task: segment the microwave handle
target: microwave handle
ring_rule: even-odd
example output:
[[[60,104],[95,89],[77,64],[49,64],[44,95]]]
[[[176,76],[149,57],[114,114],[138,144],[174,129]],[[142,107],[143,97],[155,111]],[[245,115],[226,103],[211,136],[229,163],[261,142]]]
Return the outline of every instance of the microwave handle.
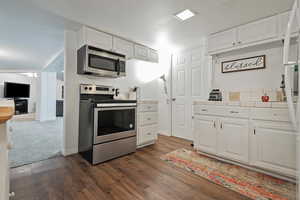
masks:
[[[121,62],[118,58],[116,65],[117,74],[119,77],[120,73],[120,69],[121,71],[120,66],[120,62]]]

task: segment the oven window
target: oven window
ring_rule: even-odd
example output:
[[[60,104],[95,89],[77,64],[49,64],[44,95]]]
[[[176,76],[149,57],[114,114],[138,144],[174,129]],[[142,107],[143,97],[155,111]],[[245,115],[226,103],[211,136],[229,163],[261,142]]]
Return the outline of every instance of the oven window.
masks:
[[[97,69],[105,70],[110,71],[116,71],[116,63],[117,61],[107,58],[91,54],[89,54],[89,67],[91,67]]]
[[[98,131],[97,136],[109,135],[110,134],[122,132],[135,130],[135,109],[125,109],[121,110],[112,110],[98,111]]]

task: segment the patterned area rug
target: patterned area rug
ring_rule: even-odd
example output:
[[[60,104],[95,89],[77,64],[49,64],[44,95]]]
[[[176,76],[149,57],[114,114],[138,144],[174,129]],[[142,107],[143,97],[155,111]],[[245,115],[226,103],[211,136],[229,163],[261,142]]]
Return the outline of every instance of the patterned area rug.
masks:
[[[180,149],[162,156],[161,159],[178,167],[183,168],[195,174],[205,178],[215,183],[230,189],[243,195],[255,200],[292,200],[296,199],[296,185],[290,182],[279,179],[238,166],[213,159],[199,154],[195,152],[184,149]]]

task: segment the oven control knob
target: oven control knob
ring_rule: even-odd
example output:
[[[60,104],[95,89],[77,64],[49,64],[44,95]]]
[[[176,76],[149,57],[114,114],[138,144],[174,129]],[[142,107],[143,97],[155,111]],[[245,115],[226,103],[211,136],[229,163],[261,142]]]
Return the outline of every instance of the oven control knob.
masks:
[[[86,90],[88,90],[88,87],[83,88]]]
[[[89,87],[89,90],[92,90],[92,87]]]

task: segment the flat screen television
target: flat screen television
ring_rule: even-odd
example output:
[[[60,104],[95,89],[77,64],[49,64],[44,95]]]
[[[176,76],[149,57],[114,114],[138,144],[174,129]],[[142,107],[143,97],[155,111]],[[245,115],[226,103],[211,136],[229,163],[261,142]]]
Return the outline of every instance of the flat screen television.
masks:
[[[28,84],[15,83],[9,82],[5,82],[4,85],[4,97],[7,98],[29,98],[30,96],[30,85]]]

